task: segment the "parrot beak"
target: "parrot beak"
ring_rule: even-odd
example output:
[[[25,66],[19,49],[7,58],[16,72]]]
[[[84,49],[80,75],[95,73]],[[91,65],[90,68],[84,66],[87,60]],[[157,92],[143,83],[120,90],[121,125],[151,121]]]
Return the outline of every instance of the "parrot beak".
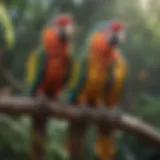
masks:
[[[114,47],[115,45],[116,47],[119,43],[119,41],[117,35],[118,34],[113,34],[109,39],[109,44]]]
[[[60,38],[64,41],[68,39],[71,39],[73,35],[73,29],[72,25],[69,24],[67,25],[66,26],[61,28],[60,31]]]
[[[125,41],[125,35],[124,31],[118,31],[120,32],[115,32],[110,36],[109,41],[110,45],[112,46],[116,46],[120,44],[123,44]]]
[[[126,39],[126,35],[124,31],[120,31],[119,33],[118,31],[118,37],[120,44],[124,44]]]
[[[65,28],[65,30],[67,37],[71,38],[72,37],[74,32],[73,27],[73,25],[72,24],[68,24]]]
[[[61,28],[59,32],[60,39],[63,41],[66,41],[67,37],[66,33],[64,28]]]

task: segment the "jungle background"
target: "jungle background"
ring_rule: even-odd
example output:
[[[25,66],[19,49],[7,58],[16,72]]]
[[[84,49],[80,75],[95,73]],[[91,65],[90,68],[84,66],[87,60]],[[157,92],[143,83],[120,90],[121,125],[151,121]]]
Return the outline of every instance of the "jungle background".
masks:
[[[129,82],[128,103],[126,103],[131,109],[132,114],[143,119],[157,128],[157,130],[160,130],[160,77],[159,73],[160,69],[160,1],[156,0],[71,0],[1,0],[0,3],[6,10],[6,12],[0,9],[0,14],[8,14],[12,20],[12,24],[14,36],[13,46],[8,48],[6,44],[7,42],[5,38],[3,25],[0,25],[0,42],[1,46],[0,51],[3,68],[5,68],[4,77],[1,77],[1,85],[0,94],[11,96],[12,95],[23,95],[24,91],[26,87],[25,78],[26,61],[31,52],[33,51],[39,46],[42,28],[56,15],[63,12],[72,13],[76,21],[76,34],[74,42],[74,55],[82,54],[81,53],[85,44],[84,38],[86,39],[91,30],[94,29],[95,25],[104,20],[118,19],[123,20],[127,27],[127,41],[123,48],[123,53],[127,60],[130,72],[129,77]],[[29,134],[30,120],[28,116],[17,117],[13,116],[8,116],[0,114],[0,160],[25,160],[29,159],[29,153],[30,149],[29,145]],[[119,139],[117,139],[117,145],[118,149],[117,160],[160,160],[160,154],[158,148],[152,148],[135,137],[121,133]],[[67,127],[67,122],[56,120],[50,120],[48,127],[49,144],[47,149],[48,155],[47,159],[66,160],[66,154],[64,146],[65,136],[66,136],[65,131]],[[93,159],[94,155],[93,148],[93,139],[91,139],[89,135],[95,133],[91,128],[88,135],[89,144],[86,147],[85,158],[89,160]],[[3,18],[0,19],[0,24],[2,24]]]

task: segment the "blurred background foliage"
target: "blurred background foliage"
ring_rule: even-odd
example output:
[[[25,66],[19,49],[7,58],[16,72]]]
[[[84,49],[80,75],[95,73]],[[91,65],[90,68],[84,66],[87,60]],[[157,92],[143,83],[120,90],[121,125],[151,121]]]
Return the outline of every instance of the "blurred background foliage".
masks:
[[[94,26],[105,20],[122,19],[127,26],[127,42],[123,47],[123,53],[127,59],[130,72],[129,77],[129,91],[128,95],[129,101],[129,107],[131,107],[132,114],[142,118],[159,129],[160,129],[160,77],[159,73],[160,69],[160,1],[156,0],[71,0],[1,0],[0,5],[4,7],[3,14],[10,17],[13,23],[14,43],[14,47],[9,49],[6,43],[9,43],[4,34],[3,21],[6,19],[2,17],[2,22],[0,22],[1,30],[0,30],[2,38],[0,40],[1,48],[4,54],[3,62],[8,71],[17,78],[18,82],[25,88],[25,65],[28,57],[31,51],[34,51],[39,44],[43,27],[57,14],[63,12],[68,12],[73,14],[76,21],[76,35],[74,41],[74,55],[79,55],[84,48],[85,44],[84,40],[92,30],[96,29]],[[27,117],[15,117],[0,115],[0,159],[7,160],[29,159],[29,135],[30,119]],[[120,132],[117,142],[118,151],[117,160],[160,160],[159,150],[151,147],[143,143],[138,139]],[[66,160],[66,154],[64,146],[66,132],[67,122],[55,120],[57,121],[50,120],[48,131],[49,144],[48,147],[48,155],[47,159]],[[23,89],[18,89],[3,79],[0,94],[12,95],[13,94],[22,94]],[[86,146],[85,156],[87,160],[94,158],[93,145],[94,141],[93,136],[94,132],[94,128],[89,130],[88,139],[89,142]],[[2,14],[2,10],[0,10],[0,14]]]

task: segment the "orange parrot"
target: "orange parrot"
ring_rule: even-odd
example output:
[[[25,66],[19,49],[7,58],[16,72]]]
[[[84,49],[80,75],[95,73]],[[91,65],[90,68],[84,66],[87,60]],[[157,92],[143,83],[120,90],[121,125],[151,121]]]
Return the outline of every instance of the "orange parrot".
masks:
[[[72,35],[73,27],[73,20],[72,16],[66,14],[57,16],[53,22],[43,30],[42,37],[42,47],[34,53],[35,55],[31,57],[32,62],[28,62],[28,74],[31,78],[28,79],[30,84],[29,91],[30,96],[37,96],[43,102],[45,97],[52,99],[56,99],[60,93],[60,92],[67,80],[71,62],[71,41],[70,39]],[[38,160],[44,155],[43,150],[43,146],[39,147],[43,141],[45,136],[45,128],[47,117],[43,117],[39,114],[33,116],[32,127],[33,134],[32,135],[32,156],[34,160]],[[38,138],[39,140],[35,139]]]
[[[62,95],[62,99],[67,102],[71,104],[76,104],[84,111],[89,107],[94,106],[97,108],[101,108],[104,113],[109,109],[114,112],[112,114],[117,114],[118,109],[118,105],[120,98],[121,92],[124,86],[124,83],[127,71],[127,67],[126,62],[120,51],[117,46],[125,41],[125,28],[122,22],[116,21],[111,21],[103,28],[91,34],[89,41],[89,46],[87,52],[82,59],[77,60],[73,66],[73,71],[68,86],[64,91]],[[69,134],[68,145],[69,152],[71,160],[80,160],[82,157],[82,153],[84,148],[86,131],[88,127],[88,124],[81,122],[72,122],[69,127],[68,134]],[[97,136],[95,152],[99,160],[113,160],[116,152],[114,134],[110,129],[103,126],[103,125],[97,128]]]

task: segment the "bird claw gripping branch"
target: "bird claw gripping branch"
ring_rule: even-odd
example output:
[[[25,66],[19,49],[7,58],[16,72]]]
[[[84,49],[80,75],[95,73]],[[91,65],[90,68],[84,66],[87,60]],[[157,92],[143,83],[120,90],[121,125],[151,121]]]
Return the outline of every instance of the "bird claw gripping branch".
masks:
[[[42,94],[38,96],[37,99],[38,107],[40,112],[43,113],[47,110],[47,103],[49,102],[49,98],[43,94]]]

